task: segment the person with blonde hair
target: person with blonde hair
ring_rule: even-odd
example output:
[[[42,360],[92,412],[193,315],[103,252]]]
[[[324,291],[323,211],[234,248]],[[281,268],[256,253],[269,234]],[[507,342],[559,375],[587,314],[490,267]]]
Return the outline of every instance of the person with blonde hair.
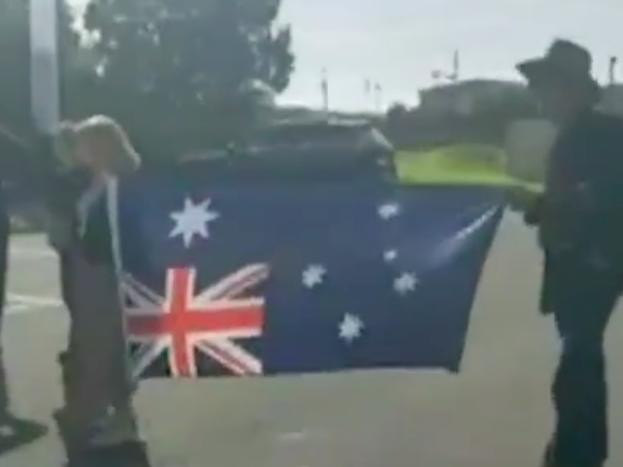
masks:
[[[69,164],[85,164],[97,172],[106,172],[112,175],[122,175],[132,173],[140,167],[141,161],[140,157],[132,145],[127,134],[115,120],[102,115],[97,115],[77,123],[66,123],[61,126],[61,131],[65,138],[74,139],[75,154],[64,154],[64,163]]]
[[[95,465],[140,467],[149,465],[144,446],[139,437],[131,400],[133,388],[127,367],[121,303],[107,200],[107,188],[114,178],[129,175],[140,167],[140,158],[122,127],[109,117],[95,116],[76,123],[63,123],[57,134],[55,151],[63,167],[55,183],[49,204],[48,240],[60,255],[62,292],[71,320],[68,350],[60,356],[63,376],[65,406],[54,414],[68,454],[69,466]]]

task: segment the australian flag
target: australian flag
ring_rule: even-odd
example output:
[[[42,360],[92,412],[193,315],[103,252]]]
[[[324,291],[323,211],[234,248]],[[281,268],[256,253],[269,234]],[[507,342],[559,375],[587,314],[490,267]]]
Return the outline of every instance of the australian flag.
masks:
[[[481,271],[502,211],[501,192],[489,187],[408,187],[379,183],[281,183],[205,182],[199,177],[182,178],[143,174],[117,189],[116,213],[127,333],[135,377],[188,377],[269,375],[379,368],[443,368],[457,372],[464,347],[470,313]]]

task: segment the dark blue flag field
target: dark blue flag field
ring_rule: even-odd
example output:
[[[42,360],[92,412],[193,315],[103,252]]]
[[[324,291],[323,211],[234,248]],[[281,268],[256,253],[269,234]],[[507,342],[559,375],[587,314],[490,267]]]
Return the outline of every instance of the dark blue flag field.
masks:
[[[118,187],[116,198],[116,224],[122,268],[122,287],[132,368],[137,377],[174,377],[249,376],[385,368],[440,368],[458,371],[464,347],[470,315],[480,275],[503,209],[502,195],[499,189],[480,187],[436,186],[405,187],[379,183],[294,183],[205,182],[198,178],[181,179],[144,174]]]

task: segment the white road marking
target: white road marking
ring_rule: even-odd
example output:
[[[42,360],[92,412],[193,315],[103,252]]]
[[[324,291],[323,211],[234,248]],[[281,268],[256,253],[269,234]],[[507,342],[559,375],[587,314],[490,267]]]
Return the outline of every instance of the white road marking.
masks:
[[[9,302],[6,306],[6,308],[4,311],[5,315],[12,315],[30,311],[33,311],[33,308],[29,306],[24,304],[14,303]]]
[[[52,249],[40,248],[33,248],[13,247],[9,247],[9,254],[17,259],[52,259],[57,257],[57,255]]]
[[[27,312],[37,311],[46,308],[57,308],[63,306],[63,302],[58,298],[52,297],[38,296],[15,294],[9,293],[8,296],[6,313],[9,315]]]
[[[280,433],[277,435],[277,439],[279,442],[290,443],[294,443],[303,442],[308,436],[306,432],[302,431],[294,431],[292,432]]]
[[[9,293],[9,300],[11,300],[28,305],[37,306],[62,306],[62,302],[60,298],[40,296],[28,295],[15,294]]]

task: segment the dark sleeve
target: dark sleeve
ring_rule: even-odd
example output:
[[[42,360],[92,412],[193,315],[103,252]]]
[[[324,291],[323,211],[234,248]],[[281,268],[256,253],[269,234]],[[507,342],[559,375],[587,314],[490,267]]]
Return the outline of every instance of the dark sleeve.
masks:
[[[88,216],[84,235],[81,240],[83,252],[86,258],[94,264],[103,264],[114,265],[114,260],[112,246],[112,234],[108,214],[107,198],[104,193],[91,208]]]
[[[593,208],[599,211],[606,211],[611,214],[616,215],[617,218],[623,218],[623,123],[619,126],[614,127],[605,133],[598,146],[594,155],[599,164],[599,170],[594,185],[589,187],[589,191],[587,195],[594,198],[592,201]]]
[[[623,262],[623,124],[610,129],[603,134],[592,155],[596,160],[598,167],[597,173],[586,189],[586,224],[591,238],[595,239],[606,254],[619,262]]]
[[[48,175],[45,180],[45,186],[41,188],[46,215],[46,223],[45,228],[47,232],[49,241],[58,251],[69,247],[78,240],[77,219],[77,203],[80,196],[88,186],[90,182],[88,174],[76,170],[65,172],[60,172]]]
[[[31,152],[22,148],[9,144],[0,144],[0,172],[3,181],[13,183],[19,183],[29,179],[29,173],[32,169],[33,156]]]
[[[73,170],[69,171],[59,171],[50,173],[41,181],[44,186],[40,187],[44,202],[48,209],[54,212],[70,214],[74,212],[80,195],[88,188],[91,182],[91,177],[86,170]]]
[[[40,136],[33,139],[32,145],[27,147],[21,147],[17,145],[5,144],[0,145],[0,172],[3,181],[8,182],[22,188],[30,193],[39,195],[42,187],[42,183],[52,170],[54,163],[54,158],[52,152],[52,142],[50,137]]]

